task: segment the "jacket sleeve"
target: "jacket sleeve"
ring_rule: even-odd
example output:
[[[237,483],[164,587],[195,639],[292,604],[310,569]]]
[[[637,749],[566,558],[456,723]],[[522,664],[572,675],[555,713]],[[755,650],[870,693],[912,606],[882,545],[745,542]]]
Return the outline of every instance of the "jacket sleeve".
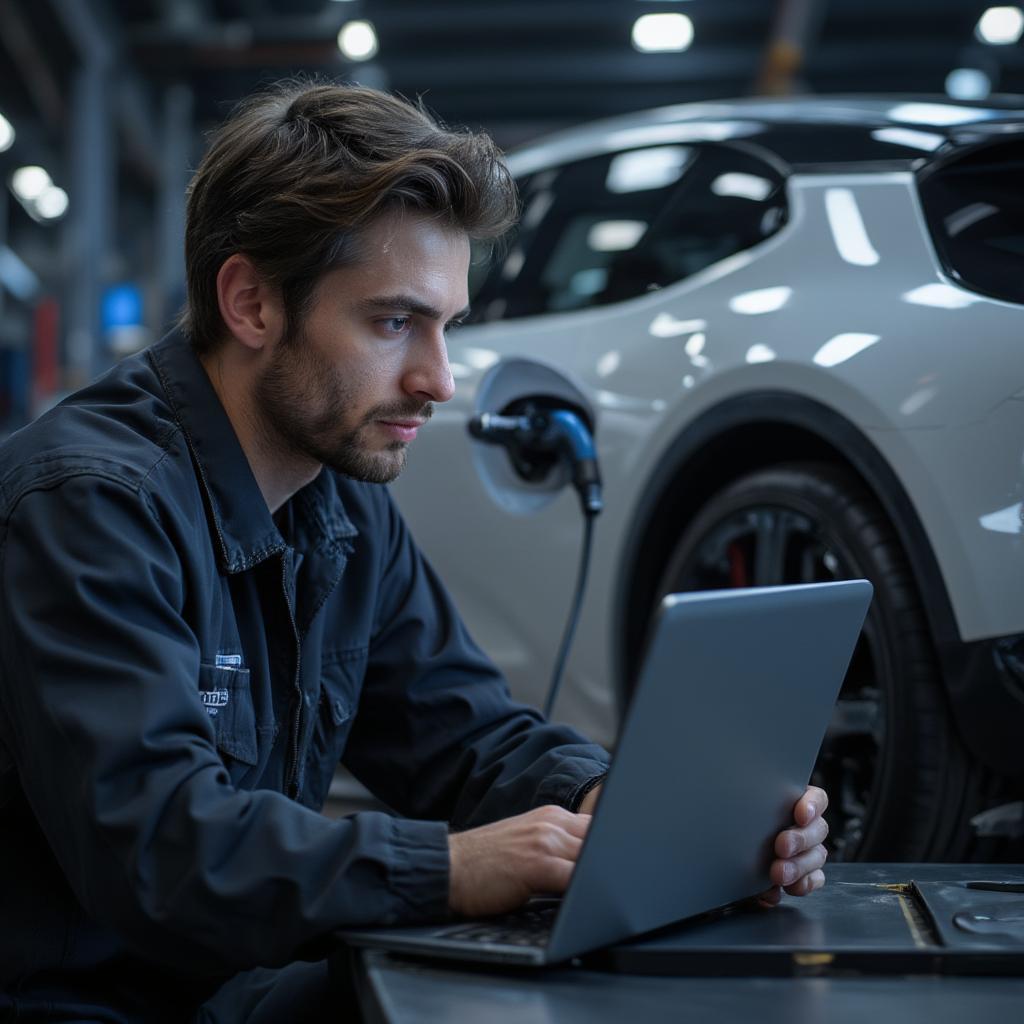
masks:
[[[389,495],[382,514],[388,539],[384,549],[378,612],[359,709],[343,760],[348,768],[390,806],[416,818],[443,818],[457,828],[471,827],[551,803],[575,809],[585,792],[607,771],[608,754],[568,726],[549,724],[537,710],[512,701],[503,677],[471,639],[446,590],[414,542]]]
[[[0,528],[0,739],[11,755],[23,792],[76,896],[90,917],[114,929],[146,957],[197,972],[214,973],[260,964],[275,965],[309,953],[331,930],[346,924],[389,923],[441,917],[447,910],[448,870],[447,830],[441,822],[406,821],[375,813],[333,822],[271,791],[236,791],[217,753],[210,723],[196,694],[200,652],[181,611],[189,604],[175,550],[142,492],[121,480],[81,475],[26,493]]]

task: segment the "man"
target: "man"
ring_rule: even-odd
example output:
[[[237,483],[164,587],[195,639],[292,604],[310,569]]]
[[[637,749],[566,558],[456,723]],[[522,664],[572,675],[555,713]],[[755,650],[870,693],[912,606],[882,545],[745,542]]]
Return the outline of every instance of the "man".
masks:
[[[499,237],[515,218],[514,189],[487,137],[446,132],[410,104],[367,89],[292,84],[243,105],[216,137],[191,186],[186,237],[188,308],[183,327],[12,437],[0,453],[0,924],[0,986],[18,1013],[109,1020],[186,1020],[235,972],[323,958],[337,927],[490,913],[518,907],[531,893],[565,889],[607,764],[605,751],[511,700],[495,669],[469,639],[445,591],[415,547],[385,489],[435,405],[453,395],[444,332],[466,314],[470,240]],[[812,788],[795,808],[795,824],[778,837],[771,879],[799,895],[822,885],[825,794]],[[331,821],[319,813],[339,759],[396,812]],[[275,977],[266,973],[229,983],[201,1019],[244,1019]]]

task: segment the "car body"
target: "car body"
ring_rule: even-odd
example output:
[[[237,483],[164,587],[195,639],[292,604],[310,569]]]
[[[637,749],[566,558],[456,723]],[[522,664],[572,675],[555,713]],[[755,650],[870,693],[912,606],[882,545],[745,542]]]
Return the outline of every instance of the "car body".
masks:
[[[581,619],[555,713],[604,743],[613,743],[659,597],[667,590],[869,576],[877,596],[816,773],[831,790],[837,855],[878,858],[965,856],[974,838],[966,822],[1022,774],[1024,571],[1020,518],[1024,437],[1024,201],[1024,111],[1006,103],[966,104],[924,99],[797,98],[680,105],[590,125],[549,138],[509,156],[524,204],[520,226],[477,284],[473,322],[451,334],[448,350],[458,392],[422,434],[394,491],[415,535],[450,587],[474,635],[507,674],[515,695],[540,704],[571,601],[580,549],[581,516],[562,467],[532,482],[517,475],[504,449],[475,443],[465,429],[474,413],[519,411],[529,398],[574,409],[593,428],[604,484],[605,510],[599,519]]]

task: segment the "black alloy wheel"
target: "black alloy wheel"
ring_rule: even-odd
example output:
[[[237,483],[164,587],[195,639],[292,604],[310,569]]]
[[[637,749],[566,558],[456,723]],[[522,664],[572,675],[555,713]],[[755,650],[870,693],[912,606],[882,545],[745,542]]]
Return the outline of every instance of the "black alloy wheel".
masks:
[[[811,778],[829,793],[830,856],[838,860],[929,860],[962,856],[969,836],[967,821],[980,780],[951,723],[928,627],[910,566],[881,507],[856,476],[843,468],[821,463],[779,465],[744,475],[710,498],[687,525],[670,556],[657,595],[680,591],[829,581],[865,577],[873,582],[875,595]]]

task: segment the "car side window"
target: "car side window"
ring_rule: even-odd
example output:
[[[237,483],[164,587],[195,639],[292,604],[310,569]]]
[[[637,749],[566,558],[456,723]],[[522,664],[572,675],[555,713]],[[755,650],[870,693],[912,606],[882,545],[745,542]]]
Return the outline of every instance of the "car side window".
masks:
[[[922,172],[919,191],[931,235],[946,272],[966,288],[1015,303],[1024,303],[1024,202],[1020,185],[1024,171],[1024,143],[1018,142],[992,145]]]
[[[494,320],[581,309],[628,299],[682,280],[725,257],[754,245],[778,230],[786,220],[784,181],[779,171],[762,159],[730,146],[710,145],[665,145],[599,156],[538,173],[520,184],[523,216],[479,292],[475,305],[479,320]]]

